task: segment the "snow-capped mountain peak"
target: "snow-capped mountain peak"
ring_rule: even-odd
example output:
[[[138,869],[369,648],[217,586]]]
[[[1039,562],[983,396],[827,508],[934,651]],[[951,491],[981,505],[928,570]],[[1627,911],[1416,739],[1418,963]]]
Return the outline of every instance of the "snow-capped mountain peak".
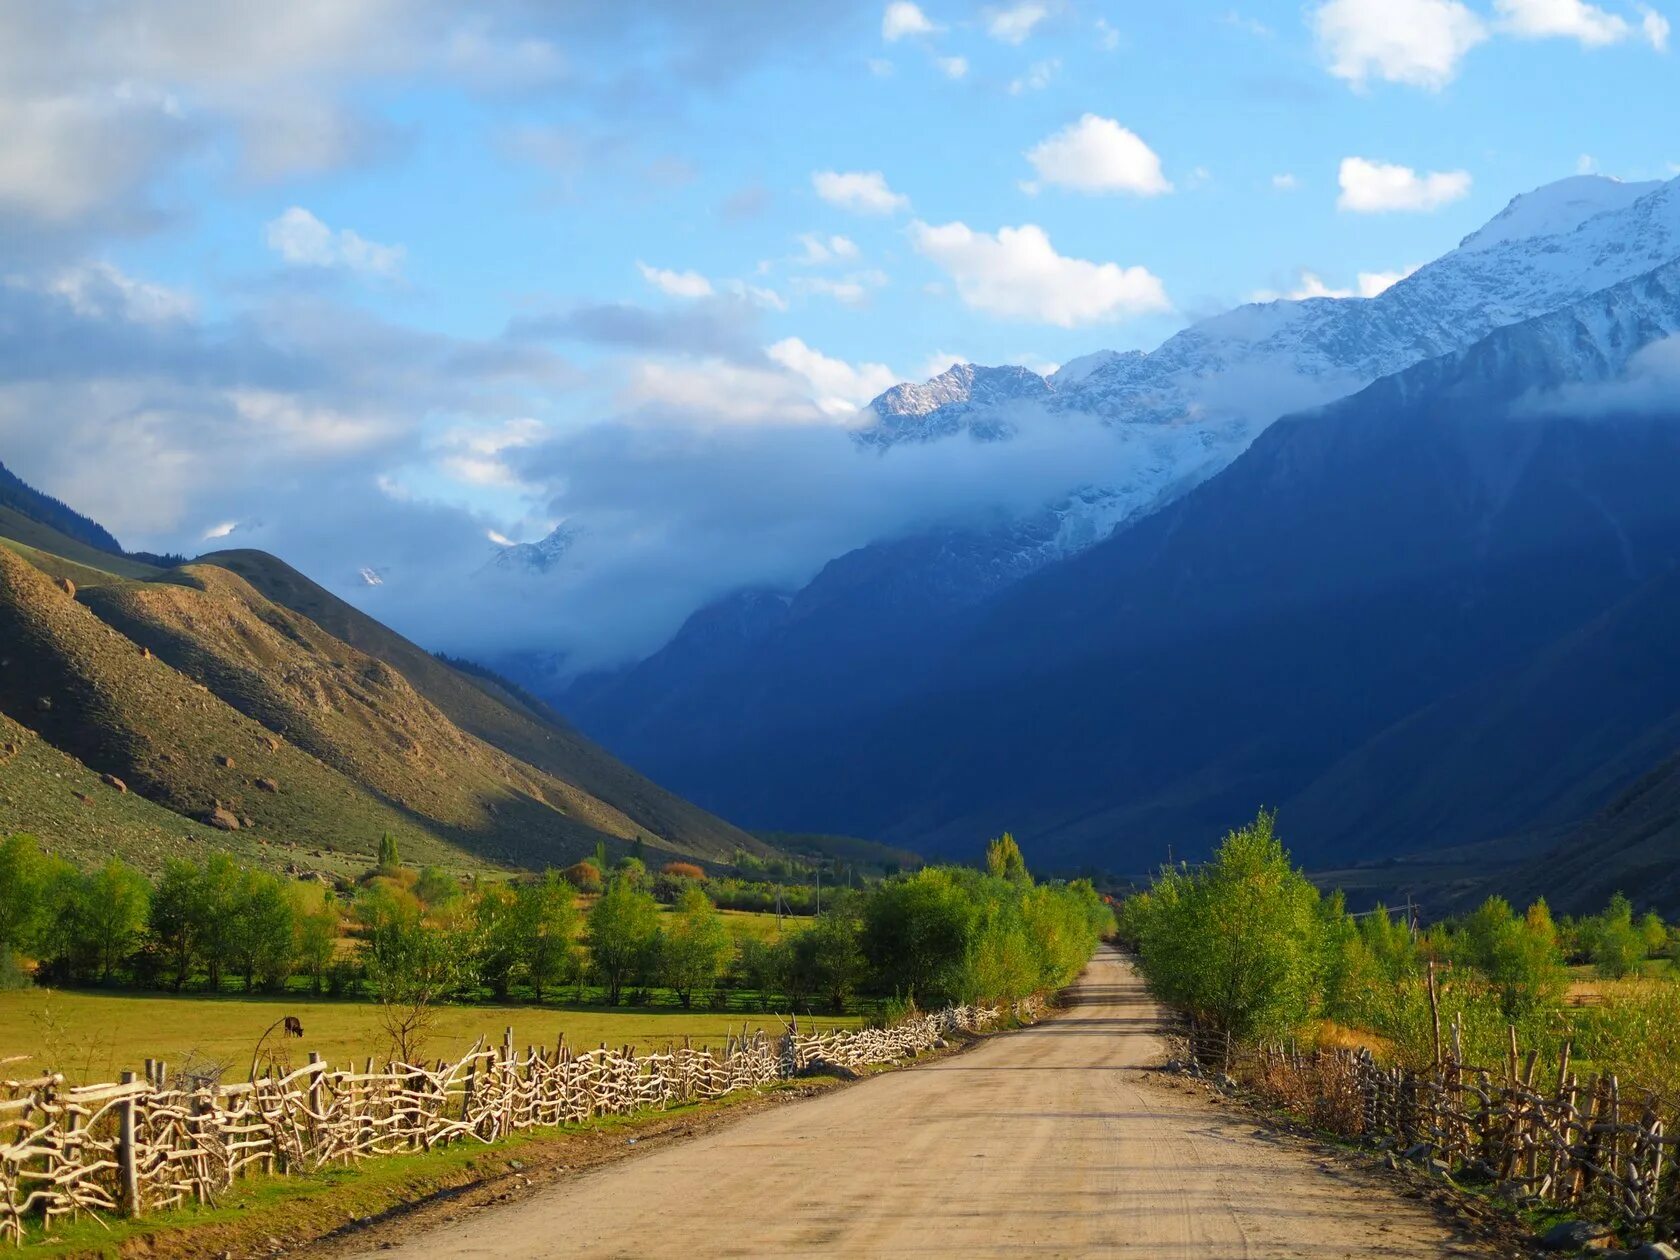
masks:
[[[501,548],[492,559],[491,565],[501,570],[515,572],[547,573],[563,560],[576,542],[585,532],[582,528],[563,522],[541,539],[535,542],[517,544]]]
[[[1008,410],[1012,405],[1045,400],[1053,390],[1045,377],[1021,366],[986,367],[961,362],[923,384],[906,383],[891,388],[869,404],[877,419],[875,423],[859,432],[860,440],[885,447],[901,440],[925,441],[965,430],[981,440],[1004,438],[1014,433]]]
[[[1459,250],[1470,251],[1487,249],[1511,241],[1528,240],[1571,232],[1598,214],[1623,209],[1663,186],[1662,181],[1628,183],[1606,176],[1582,175],[1566,178],[1513,198],[1503,211],[1460,243]]]

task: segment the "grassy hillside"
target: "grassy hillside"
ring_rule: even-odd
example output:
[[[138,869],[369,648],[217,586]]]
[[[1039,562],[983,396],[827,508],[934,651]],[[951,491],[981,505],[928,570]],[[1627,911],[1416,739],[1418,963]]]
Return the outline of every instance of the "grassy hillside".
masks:
[[[94,773],[8,717],[0,713],[0,834],[27,833],[36,836],[45,848],[85,868],[115,856],[154,875],[168,858],[181,857],[202,860],[212,851],[230,851],[241,863],[293,874],[321,873],[330,877],[358,875],[367,863],[358,855],[268,840],[252,830],[227,834],[186,818],[133,792],[119,792]]]
[[[261,552],[227,552],[214,562],[166,570],[96,549],[12,508],[0,506],[0,703],[14,733],[43,735],[0,771],[0,830],[26,830],[80,861],[115,853],[151,868],[171,853],[216,840],[264,866],[342,873],[362,866],[383,832],[396,833],[408,860],[458,868],[565,865],[604,843],[615,852],[638,840],[650,850],[715,862],[768,847],[628,771],[529,698],[449,667]],[[108,772],[131,789],[125,797],[100,781]]]
[[[266,553],[241,550],[218,552],[201,558],[200,564],[217,565],[241,576],[266,598],[305,617],[340,640],[392,666],[458,727],[514,757],[572,784],[619,811],[673,848],[713,860],[727,860],[738,847],[756,853],[770,853],[769,846],[646,779],[576,732],[558,714],[535,701],[500,686],[494,679],[465,673],[452,668]]]
[[[157,576],[164,571],[147,564],[86,545],[10,507],[0,504],[0,543],[22,553],[28,551],[31,559],[46,566],[58,566],[57,573],[71,576],[79,585],[109,582],[112,578],[147,579]]]
[[[397,834],[413,860],[460,866],[467,856],[399,806],[382,800],[267,729],[100,620],[50,578],[9,551],[0,548],[0,709],[94,772],[113,774],[136,792],[180,815],[207,822],[218,810],[237,821],[237,829],[271,839],[371,856],[383,831]]]
[[[646,833],[630,819],[565,782],[543,774],[458,729],[389,665],[336,640],[303,616],[269,602],[239,576],[215,566],[187,566],[160,582],[100,588],[86,597],[100,617],[249,716],[387,801],[441,824],[465,846],[531,865],[584,854],[603,837],[629,842]]]

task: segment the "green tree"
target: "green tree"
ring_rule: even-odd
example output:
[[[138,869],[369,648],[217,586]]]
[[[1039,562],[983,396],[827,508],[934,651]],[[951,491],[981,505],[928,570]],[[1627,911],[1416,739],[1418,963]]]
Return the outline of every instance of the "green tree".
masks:
[[[296,914],[294,904],[286,888],[277,877],[265,872],[250,870],[243,873],[232,932],[233,959],[242,975],[246,991],[271,990],[282,986],[292,973],[295,956]]]
[[[1232,1040],[1290,1032],[1307,1018],[1325,958],[1318,892],[1291,864],[1275,832],[1275,814],[1263,811],[1253,823],[1226,835],[1211,863],[1197,871],[1169,870],[1158,880],[1139,912],[1140,957],[1148,978],[1164,999],[1196,1014]]]
[[[690,885],[679,895],[662,933],[659,947],[660,971],[665,984],[675,991],[683,1007],[690,1009],[695,990],[710,988],[722,972],[731,950],[731,941],[721,914],[699,886]]]
[[[1636,973],[1645,954],[1645,943],[1633,920],[1632,905],[1619,891],[1612,898],[1605,911],[1595,918],[1586,931],[1591,958],[1599,975],[1606,978],[1624,978]]]
[[[312,907],[299,907],[295,921],[295,956],[298,968],[309,979],[312,993],[319,995],[324,991],[337,954],[340,926],[338,908],[331,894],[327,891],[318,904]]]
[[[212,853],[206,861],[200,875],[200,896],[194,905],[199,917],[197,936],[206,974],[207,987],[212,993],[220,991],[225,972],[235,956],[239,929],[237,918],[244,889],[244,872],[226,853]]]
[[[358,899],[356,909],[363,936],[363,958],[368,985],[379,1007],[380,1019],[396,1059],[411,1065],[417,1061],[434,1021],[436,1005],[456,989],[471,966],[471,955],[464,950],[458,935],[425,922],[417,899],[387,887],[370,889]]]
[[[206,915],[201,904],[205,892],[202,872],[194,863],[182,859],[168,859],[154,889],[150,907],[148,929],[152,947],[167,970],[173,990],[180,993],[200,959],[203,944],[201,935]]]
[[[907,878],[880,884],[864,908],[864,949],[880,990],[934,1005],[960,1000],[969,986],[966,971],[971,939],[977,916],[977,906],[949,868],[927,868]]]
[[[618,1005],[625,985],[644,973],[654,959],[659,939],[659,913],[657,901],[622,873],[614,877],[590,911],[587,920],[587,940],[593,969],[606,990],[609,1005]]]
[[[986,849],[986,869],[990,875],[1017,883],[1029,883],[1031,878],[1020,848],[1011,833],[1007,832],[989,842]]]
[[[151,888],[142,873],[113,858],[98,870],[82,880],[73,913],[80,939],[89,956],[91,967],[102,983],[109,982],[117,969],[138,947],[145,929]]]
[[[521,927],[517,910],[517,898],[512,888],[505,884],[493,884],[481,890],[473,907],[478,940],[477,970],[480,980],[489,987],[497,1000],[506,1000],[521,960]]]
[[[843,1013],[865,975],[867,963],[861,944],[861,923],[841,899],[817,918],[807,935],[813,955],[814,984],[834,1013]]]
[[[17,960],[38,945],[47,910],[44,884],[47,874],[47,864],[33,836],[16,835],[0,839],[0,989],[22,979]]]
[[[376,866],[378,873],[389,875],[396,873],[401,866],[398,842],[394,835],[388,832],[382,834],[378,843]]]
[[[427,908],[443,908],[462,896],[462,889],[459,880],[441,868],[434,865],[422,868],[415,885],[414,893]]]
[[[517,891],[517,921],[519,925],[519,950],[521,962],[536,1001],[542,1002],[545,992],[563,984],[578,971],[580,950],[577,941],[580,918],[573,887],[561,873],[550,871],[539,881],[523,885]]]

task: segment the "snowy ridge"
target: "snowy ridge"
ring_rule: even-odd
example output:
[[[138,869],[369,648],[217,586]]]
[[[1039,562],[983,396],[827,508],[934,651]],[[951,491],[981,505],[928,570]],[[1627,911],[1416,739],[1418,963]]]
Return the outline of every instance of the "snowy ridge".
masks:
[[[1025,368],[958,365],[923,385],[897,385],[870,404],[876,420],[857,434],[859,442],[882,450],[904,441],[940,440],[963,434],[977,440],[1007,440],[1036,419],[1053,413],[1091,417],[1110,427],[1117,439],[1112,468],[1037,515],[997,531],[997,546],[1030,555],[1035,566],[1081,550],[1129,519],[1156,509],[1234,460],[1264,428],[1281,415],[1333,401],[1420,362],[1470,347],[1496,329],[1559,310],[1680,257],[1680,183],[1627,184],[1594,175],[1565,179],[1514,199],[1501,214],[1451,252],[1373,298],[1285,300],[1246,305],[1186,328],[1151,353],[1102,351],[1076,360],[1046,379]]]

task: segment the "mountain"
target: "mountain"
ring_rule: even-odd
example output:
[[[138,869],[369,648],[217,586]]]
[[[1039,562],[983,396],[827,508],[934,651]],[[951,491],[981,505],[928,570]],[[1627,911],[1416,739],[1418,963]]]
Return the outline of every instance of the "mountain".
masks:
[[[1680,412],[1672,387],[1630,391],[1680,325],[1680,262],[1672,262],[1383,379],[1344,400],[1279,420],[1220,474],[1071,559],[1046,567],[980,604],[907,668],[918,682],[866,716],[835,724],[822,711],[751,742],[686,745],[658,765],[670,782],[755,825],[822,827],[948,854],[1008,826],[1049,863],[1137,871],[1173,848],[1190,855],[1263,803],[1281,806],[1287,835],[1300,856],[1324,863],[1499,837],[1599,807],[1672,748],[1680,669],[1664,644],[1680,542],[1680,503],[1671,490],[1680,458]]]
[[[565,865],[604,843],[616,852],[639,840],[651,850],[712,862],[729,862],[737,851],[770,852],[764,843],[681,800],[616,762],[535,701],[489,678],[457,671],[344,604],[270,556],[238,551],[165,571],[93,549],[13,509],[0,519],[0,661],[0,831],[33,831],[59,850],[87,860],[116,853],[153,868],[169,855],[225,847],[266,865],[339,873],[362,868],[382,832],[396,834],[408,859],[460,868]]]
[[[804,589],[740,591],[695,614],[666,647],[644,662],[572,682],[555,700],[582,728],[651,773],[716,802],[737,800],[727,785],[744,772],[723,767],[713,780],[711,750],[749,746],[760,731],[776,742],[804,740],[806,729],[843,725],[927,690],[935,662],[961,642],[975,610],[1166,507],[1229,465],[1279,414],[1332,401],[1413,364],[1469,347],[1495,330],[1570,305],[1680,255],[1680,183],[1634,185],[1578,176],[1522,196],[1453,251],[1371,299],[1314,299],[1250,305],[1190,327],[1150,353],[1105,351],[1071,362],[1046,378],[1021,367],[958,366],[922,385],[899,385],[876,400],[857,443],[870,457],[887,458],[903,443],[1008,442],[1030,425],[1078,416],[1105,428],[1113,442],[1093,446],[1091,481],[1030,514],[882,540],[831,561]],[[776,825],[830,825],[836,820],[777,818]]]
[[[7,508],[85,546],[114,555],[122,555],[122,549],[114,536],[97,523],[75,511],[62,502],[38,491],[25,483],[0,463],[0,508]]]

